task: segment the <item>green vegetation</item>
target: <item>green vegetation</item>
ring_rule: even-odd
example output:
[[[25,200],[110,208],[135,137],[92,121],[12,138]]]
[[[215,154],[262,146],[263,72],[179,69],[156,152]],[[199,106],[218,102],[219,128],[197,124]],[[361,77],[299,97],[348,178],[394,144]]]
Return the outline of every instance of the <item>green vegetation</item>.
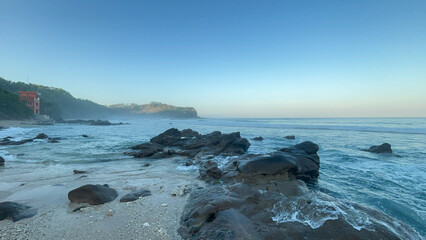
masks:
[[[33,111],[29,108],[26,105],[24,101],[19,100],[19,96],[17,95],[7,91],[0,88],[0,118],[1,120],[24,119],[30,119],[33,115]]]
[[[63,118],[101,118],[106,116],[110,112],[108,108],[90,101],[81,99],[74,98],[70,93],[62,89],[33,84],[28,84],[21,82],[13,82],[0,78],[0,88],[19,95],[19,91],[37,91],[40,95],[40,113],[48,115],[52,118],[57,120]]]
[[[13,82],[0,78],[0,88],[15,94],[19,95],[19,91],[37,91],[40,95],[40,114],[45,114],[56,120],[67,119],[100,119],[112,116],[113,117],[156,117],[179,118],[197,118],[197,113],[195,109],[191,107],[180,107],[154,102],[142,105],[132,104],[128,105],[122,104],[113,105],[108,107],[86,100],[75,98],[68,92],[62,89],[33,84],[29,84],[21,82]],[[13,108],[14,105],[5,104],[7,108]]]

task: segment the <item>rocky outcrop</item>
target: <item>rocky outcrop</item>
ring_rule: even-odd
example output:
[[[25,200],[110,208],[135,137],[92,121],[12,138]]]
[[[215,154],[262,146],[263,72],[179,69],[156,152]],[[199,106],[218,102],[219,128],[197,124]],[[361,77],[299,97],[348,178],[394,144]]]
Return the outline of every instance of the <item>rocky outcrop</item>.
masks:
[[[391,145],[388,143],[383,143],[383,144],[376,146],[372,146],[368,149],[366,151],[374,153],[391,153],[393,152],[391,148]]]
[[[72,124],[94,125],[92,126],[103,126],[118,125],[122,125],[126,124],[121,122],[117,123],[112,123],[107,120],[61,120],[57,122],[59,123]]]
[[[116,191],[108,186],[107,184],[101,185],[96,185],[88,184],[73,190],[68,193],[68,198],[71,202],[80,203],[87,203],[91,205],[97,205],[102,204],[113,201],[118,195]]]
[[[123,196],[120,200],[120,202],[129,202],[137,200],[142,197],[150,196],[151,194],[152,193],[148,190],[142,189],[138,190],[135,190],[131,192],[130,193]]]
[[[278,151],[267,154],[254,154],[240,157],[227,164],[224,169],[224,178],[230,179],[233,178],[238,179],[235,181],[254,182],[263,182],[267,179],[277,179],[284,181],[296,179],[300,179],[308,182],[316,179],[319,175],[320,162],[317,153],[319,146],[311,142],[304,142],[288,148],[284,148]]]
[[[320,160],[318,154],[319,146],[311,142],[303,142],[268,154],[250,154],[237,157],[220,169],[214,159],[200,162],[200,175],[208,184],[203,188],[199,188],[192,192],[181,218],[181,226],[178,231],[183,239],[331,239],[420,239],[416,233],[409,227],[375,210],[354,204],[344,204],[327,195],[310,191],[305,182],[314,183],[319,174]]]
[[[140,158],[151,158],[155,159],[162,158],[166,158],[176,156],[184,156],[189,158],[193,158],[201,153],[206,154],[219,155],[217,154],[234,155],[240,155],[245,153],[248,149],[250,145],[247,139],[241,137],[239,132],[224,134],[218,131],[213,132],[209,134],[202,135],[197,132],[190,129],[180,130],[172,128],[151,139],[149,143],[145,143],[138,145],[132,147],[132,150],[139,150],[125,153],[125,154]]]
[[[34,216],[37,214],[37,210],[30,207],[26,205],[14,202],[7,202],[9,201],[0,203],[0,221],[6,219],[11,219],[13,222],[18,221],[22,219],[29,218]]]
[[[265,139],[263,137],[259,136],[254,138],[251,140],[258,141],[262,141]]]
[[[47,139],[48,137],[46,134],[42,133],[39,134],[35,137],[32,139]]]
[[[295,136],[293,135],[290,135],[283,137],[290,140],[294,140],[295,138]]]

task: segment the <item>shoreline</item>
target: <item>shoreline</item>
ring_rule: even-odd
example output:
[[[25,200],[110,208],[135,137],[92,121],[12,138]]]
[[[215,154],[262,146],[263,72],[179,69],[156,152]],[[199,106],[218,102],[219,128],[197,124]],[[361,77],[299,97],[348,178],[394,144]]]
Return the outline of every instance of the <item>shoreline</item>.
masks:
[[[37,122],[33,120],[0,120],[0,130],[7,128],[16,127],[33,127],[37,125]]]
[[[30,166],[22,173],[22,170],[15,170],[21,173],[21,177],[18,182],[13,171],[3,177],[1,201],[14,201],[20,199],[20,203],[26,203],[38,209],[38,213],[33,217],[14,222],[7,220],[0,222],[0,239],[88,239],[92,240],[111,239],[181,239],[177,231],[180,226],[181,216],[190,194],[172,196],[177,189],[194,189],[205,184],[197,179],[198,171],[180,171],[175,168],[181,164],[171,163],[167,161],[151,161],[149,167],[142,167],[148,161],[136,161],[132,159],[121,163],[128,166],[124,169],[118,169],[117,162],[105,164],[86,166],[91,170],[86,174],[73,174],[71,165],[67,171],[59,170],[63,173],[54,178],[39,175],[45,175],[42,170],[36,170],[38,173],[29,173]],[[80,211],[72,212],[82,204],[71,203],[67,198],[68,191],[85,184],[108,184],[118,192],[118,197],[111,202],[99,205],[88,206]],[[152,196],[143,197],[133,202],[123,203],[118,200],[133,189],[141,189],[151,190]],[[45,171],[58,171],[55,166]],[[26,185],[20,186],[23,182]],[[12,168],[17,167],[8,165]]]

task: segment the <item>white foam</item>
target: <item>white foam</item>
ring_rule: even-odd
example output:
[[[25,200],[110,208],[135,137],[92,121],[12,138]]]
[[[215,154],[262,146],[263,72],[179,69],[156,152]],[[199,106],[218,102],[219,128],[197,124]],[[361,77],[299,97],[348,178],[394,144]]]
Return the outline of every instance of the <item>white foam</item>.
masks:
[[[180,166],[176,167],[177,170],[188,171],[197,170],[199,169],[197,165],[196,167],[195,163],[194,165],[188,166]]]
[[[342,218],[356,229],[360,230],[363,228],[368,228],[371,223],[367,215],[364,213],[357,210],[351,206],[333,199],[322,194],[308,194],[310,195],[300,197],[286,198],[274,205],[272,211],[275,215],[272,219],[278,223],[293,222],[299,222],[305,225],[307,225],[314,229],[321,227],[327,220],[335,220],[340,217]]]

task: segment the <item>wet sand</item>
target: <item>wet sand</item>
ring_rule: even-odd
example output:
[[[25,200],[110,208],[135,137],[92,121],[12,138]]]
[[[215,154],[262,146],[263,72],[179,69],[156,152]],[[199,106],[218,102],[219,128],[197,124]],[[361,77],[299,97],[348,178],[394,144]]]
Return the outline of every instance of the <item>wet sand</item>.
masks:
[[[13,164],[1,170],[0,201],[16,201],[38,208],[38,214],[32,218],[24,219],[14,223],[9,220],[0,221],[0,239],[88,239],[92,240],[111,239],[181,239],[177,232],[180,222],[181,215],[189,194],[182,196],[172,196],[172,193],[183,188],[194,189],[204,184],[196,179],[199,173],[195,170],[187,171],[177,170],[176,167],[182,165],[171,160],[160,160],[153,162],[151,166],[144,167],[144,161],[133,160],[124,160],[122,164],[118,161],[97,166],[93,163],[86,174],[80,175],[73,175],[71,166],[53,166],[45,168],[35,168],[32,163],[23,169],[13,169]],[[71,204],[67,198],[68,191],[88,183],[95,184],[108,184],[118,192],[119,196],[112,202],[97,206],[90,206],[76,212],[71,211],[81,205]],[[128,203],[120,203],[119,198],[136,188],[143,188],[151,191],[153,195]]]

